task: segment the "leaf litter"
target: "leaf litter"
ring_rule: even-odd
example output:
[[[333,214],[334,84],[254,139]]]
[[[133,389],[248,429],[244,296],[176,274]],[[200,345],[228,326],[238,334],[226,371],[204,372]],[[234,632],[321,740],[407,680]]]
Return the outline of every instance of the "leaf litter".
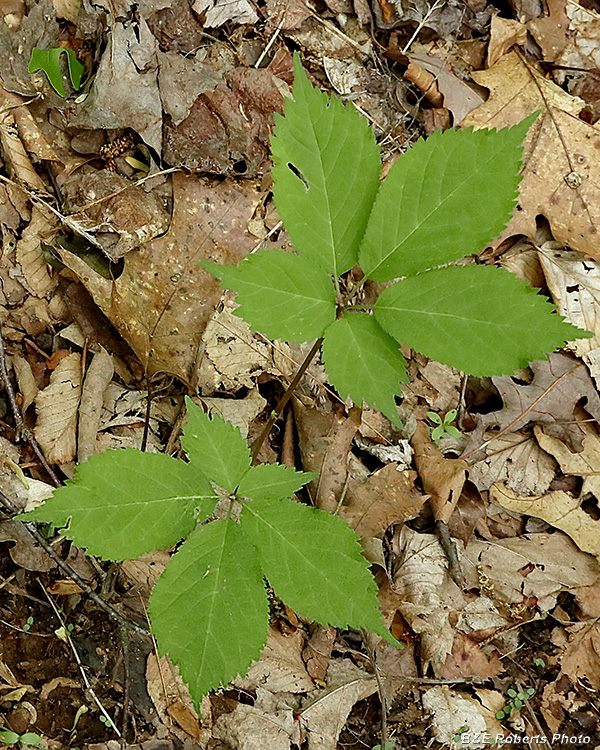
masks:
[[[292,80],[287,37],[315,56],[308,70],[366,111],[389,159],[438,123],[501,127],[542,109],[527,152],[520,206],[489,257],[518,248],[517,235],[528,237],[555,302],[571,322],[595,331],[596,183],[597,100],[597,15],[571,0],[516,6],[510,19],[493,16],[486,3],[464,9],[442,2],[433,14],[425,6],[331,2],[317,13],[299,4],[269,2],[258,10],[242,3],[145,2],[134,17],[129,2],[118,3],[111,15],[92,4],[44,0],[26,7],[17,1],[0,8],[2,177],[0,209],[4,253],[0,263],[2,329],[25,419],[50,461],[69,477],[74,462],[116,445],[147,444],[154,452],[177,451],[181,395],[191,386],[200,403],[242,426],[252,440],[303,355],[298,349],[267,342],[242,325],[216,284],[195,261],[235,262],[262,244],[283,250],[291,247],[270,200],[268,139],[275,112],[280,111]],[[316,364],[301,385],[290,417],[260,459],[276,462],[283,448],[300,469],[323,472],[307,495],[351,523],[375,561],[384,616],[406,648],[398,653],[380,642],[367,647],[353,631],[324,632],[310,655],[310,626],[272,599],[269,645],[247,678],[203,701],[201,724],[181,682],[157,668],[147,643],[123,675],[120,648],[95,606],[78,587],[60,595],[55,565],[39,579],[71,617],[77,650],[102,687],[96,688],[108,711],[119,717],[126,683],[136,729],[128,738],[149,750],[187,740],[205,749],[223,741],[234,747],[372,747],[382,742],[378,674],[385,674],[384,710],[393,747],[421,747],[432,739],[451,745],[462,731],[516,732],[595,736],[597,724],[592,705],[599,678],[597,529],[597,345],[593,338],[511,377],[471,379],[409,351],[401,429],[376,411],[350,412],[325,389],[324,371]],[[81,675],[59,639],[39,584],[27,573],[37,552],[23,526],[18,533],[3,519],[1,674],[6,685],[1,718],[14,731],[37,731],[54,747],[112,747],[115,735],[97,720],[98,709],[79,689]],[[1,490],[21,507],[35,507],[51,490],[46,472],[3,415]],[[112,601],[144,621],[143,599],[167,559],[124,562],[123,572],[85,567],[85,580],[112,590]],[[86,69],[80,91],[60,98],[42,74],[27,71],[32,48],[73,50]],[[448,577],[446,556],[427,518],[430,510],[456,531],[466,589]],[[432,451],[426,427],[427,410],[442,415],[457,407],[461,439]],[[510,724],[497,720],[511,687],[518,682],[537,688],[528,710],[516,709]],[[438,100],[406,75],[403,46],[416,64],[428,68],[437,84]],[[393,63],[393,76],[364,64],[381,49]],[[94,248],[108,278],[72,240],[75,236]],[[399,463],[399,450],[411,437],[417,454],[412,464]],[[526,30],[539,44],[538,59],[524,61]],[[459,53],[439,44],[439,37],[458,43]],[[80,301],[85,289],[91,297],[86,318]],[[484,104],[472,80],[491,92]],[[76,318],[78,334],[60,338]],[[373,27],[381,46],[371,46],[368,27]],[[540,221],[545,221],[552,234],[541,239]],[[193,173],[159,174],[182,166]],[[490,32],[489,44],[472,36]],[[29,685],[22,695],[5,692]]]

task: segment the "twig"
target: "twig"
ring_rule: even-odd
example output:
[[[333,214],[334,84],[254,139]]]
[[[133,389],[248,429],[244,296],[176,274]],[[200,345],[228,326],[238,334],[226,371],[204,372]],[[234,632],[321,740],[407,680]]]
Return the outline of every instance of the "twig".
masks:
[[[121,734],[111,717],[101,703],[93,690],[76,649],[70,636],[65,623],[61,615],[52,598],[48,593],[39,579],[37,579],[39,584],[48,600],[64,632],[64,636],[72,651],[88,693],[91,695],[99,709],[117,735],[121,738]]]
[[[438,539],[443,550],[448,563],[449,572],[451,577],[458,586],[462,589],[466,586],[466,580],[460,564],[455,541],[451,536],[447,524],[441,520],[436,520],[436,530]]]
[[[129,661],[129,651],[130,639],[129,632],[124,628],[119,625],[119,634],[121,642],[123,658],[123,707],[121,729],[121,748],[124,750],[127,746],[126,738],[127,734],[129,718],[130,684]]]
[[[0,370],[5,389],[9,399],[15,422],[18,440],[21,435],[26,439],[46,472],[56,487],[60,486],[61,482],[48,463],[41,448],[31,431],[24,423],[22,415],[10,379],[7,366],[2,333],[2,326],[0,323]]]
[[[261,433],[251,446],[251,451],[252,459],[255,460],[259,452],[262,445],[269,434],[273,426],[277,420],[282,414],[285,407],[292,395],[301,379],[323,342],[323,337],[319,337],[314,343],[311,349],[298,369],[293,379],[284,394],[271,414]]]
[[[114,620],[122,626],[146,636],[150,633],[144,628],[128,620],[117,612],[114,608],[98,596],[93,590],[72,567],[69,563],[65,562],[43,536],[39,532],[33,523],[27,522],[23,522],[25,527],[38,543],[52,558],[56,563],[72,580],[76,582],[85,593],[102,609]],[[21,510],[5,495],[0,490],[0,502],[9,510],[14,514],[18,514]]]

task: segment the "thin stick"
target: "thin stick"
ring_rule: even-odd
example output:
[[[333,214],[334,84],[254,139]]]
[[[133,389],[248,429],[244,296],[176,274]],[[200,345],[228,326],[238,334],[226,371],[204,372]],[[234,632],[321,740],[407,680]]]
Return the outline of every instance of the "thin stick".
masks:
[[[70,636],[65,623],[61,615],[52,598],[48,593],[39,579],[37,580],[47,598],[64,632],[64,635],[72,651],[82,677],[86,690],[91,696],[102,714],[109,723],[111,727],[120,738],[121,734],[111,717],[103,706],[94,692],[88,679],[77,651]]]
[[[22,415],[10,379],[7,366],[2,333],[2,327],[0,323],[0,370],[5,389],[9,399],[15,422],[17,433],[17,439],[22,435],[29,444],[43,467],[55,486],[59,487],[62,483],[52,469],[46,459],[42,450],[33,434],[24,423]]]
[[[147,636],[149,633],[146,629],[128,620],[121,615],[110,605],[98,596],[93,590],[72,567],[69,563],[65,562],[48,542],[38,531],[33,523],[28,522],[24,522],[24,525],[37,542],[51,557],[56,563],[72,580],[76,582],[85,593],[102,609],[114,620],[121,625],[126,628]],[[21,513],[20,509],[5,495],[0,490],[0,502],[9,510],[14,514]]]
[[[260,435],[253,443],[251,449],[252,460],[255,460],[264,442],[268,436],[273,426],[277,420],[282,414],[284,409],[291,397],[301,379],[323,342],[323,337],[319,337],[314,343],[311,349],[298,369],[293,379],[274,410],[271,414]]]

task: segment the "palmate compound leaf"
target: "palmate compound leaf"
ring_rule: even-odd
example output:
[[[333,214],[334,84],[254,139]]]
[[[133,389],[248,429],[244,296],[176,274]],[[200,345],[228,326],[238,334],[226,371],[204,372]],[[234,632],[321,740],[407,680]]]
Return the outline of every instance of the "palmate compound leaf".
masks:
[[[34,510],[19,516],[19,520],[31,520],[50,523],[58,527],[69,526],[61,533],[92,554],[111,560],[131,559],[158,549],[164,549],[179,541],[194,529],[198,521],[203,521],[212,513],[216,502],[216,497],[207,479],[195,466],[162,454],[148,454],[135,449],[108,450],[79,465],[76,476],[63,487],[56,490],[53,497]]]
[[[237,266],[225,266],[201,260],[201,265],[220,280],[223,287],[237,291],[236,300],[239,306],[235,312],[254,328],[272,339],[278,338],[299,343],[310,341],[321,336],[326,326],[335,319],[336,303],[335,289],[331,280],[310,258],[279,250],[262,250],[242,260]]]
[[[262,574],[254,549],[247,542],[240,524],[229,519],[213,521],[201,528],[183,543],[157,582],[150,597],[149,614],[161,655],[168,652],[172,660],[179,665],[183,679],[189,686],[191,695],[197,707],[207,692],[226,684],[238,674],[245,674],[252,661],[258,658],[266,642],[269,617],[268,602]]]
[[[376,407],[394,423],[400,427],[401,423],[393,395],[400,393],[400,382],[408,382],[406,371],[406,361],[399,349],[399,344],[383,330],[373,316],[358,312],[349,312],[326,329],[323,346],[323,358],[329,380],[344,400],[350,397],[356,404],[361,405],[363,400],[370,406]]]
[[[513,127],[500,130],[473,129],[437,131],[425,141],[420,140],[396,161],[378,192],[359,253],[359,262],[366,276],[377,281],[387,281],[443,265],[480,250],[503,231],[511,217],[517,201],[522,151],[521,144],[537,113]]]
[[[520,279],[508,272],[492,266],[471,265],[441,268],[399,281],[382,291],[375,307],[375,317],[389,334],[429,357],[473,375],[496,375],[509,374],[563,345],[567,341],[592,335],[567,323],[555,312],[555,306]]]
[[[327,273],[338,277],[357,263],[359,243],[364,232],[377,189],[381,167],[378,144],[366,119],[361,117],[353,105],[344,106],[336,96],[330,97],[311,85],[296,53],[294,61],[293,99],[285,99],[285,116],[275,115],[276,124],[271,142],[275,204],[296,250]]]
[[[256,549],[264,575],[281,599],[302,616],[342,628],[349,627],[370,629],[395,645],[399,645],[385,626],[378,610],[377,587],[369,569],[369,564],[362,554],[357,536],[343,520],[327,512],[287,500],[257,499],[243,504],[241,524],[245,534]]]
[[[211,417],[207,414],[187,396],[186,403],[188,418],[183,427],[181,442],[189,460],[206,479],[214,482],[229,493],[233,493],[244,475],[248,472],[251,464],[250,451],[246,441],[242,438],[239,428],[217,416]]]

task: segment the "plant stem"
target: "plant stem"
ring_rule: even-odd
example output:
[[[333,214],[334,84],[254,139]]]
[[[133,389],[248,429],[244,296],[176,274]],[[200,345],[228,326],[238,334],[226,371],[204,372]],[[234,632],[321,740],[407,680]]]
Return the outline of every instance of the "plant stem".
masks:
[[[323,337],[319,337],[314,343],[311,349],[298,369],[293,379],[284,394],[271,414],[261,433],[252,444],[251,449],[252,460],[255,461],[261,447],[278,418],[282,415],[284,409],[294,392],[298,384],[323,342]]]

